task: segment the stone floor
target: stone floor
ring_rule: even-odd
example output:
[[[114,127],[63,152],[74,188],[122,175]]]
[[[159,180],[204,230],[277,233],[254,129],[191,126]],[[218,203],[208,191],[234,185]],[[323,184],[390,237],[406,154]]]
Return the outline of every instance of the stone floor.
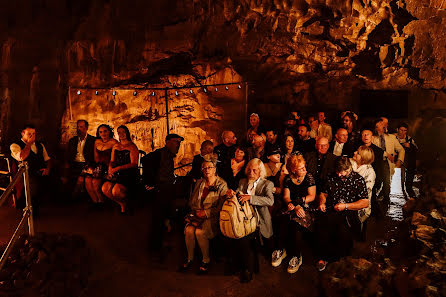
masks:
[[[55,204],[41,208],[41,218],[36,221],[36,231],[41,232],[76,234],[83,236],[87,241],[91,251],[91,270],[89,284],[81,296],[127,296],[131,297],[160,296],[320,296],[320,274],[314,267],[314,263],[310,252],[304,253],[304,262],[300,270],[295,275],[289,275],[284,264],[274,269],[264,258],[260,256],[260,273],[254,276],[254,280],[248,284],[240,284],[237,276],[223,276],[223,262],[213,263],[208,276],[198,276],[193,272],[182,274],[176,272],[178,265],[183,259],[184,247],[181,229],[173,230],[168,239],[171,248],[168,258],[162,263],[151,261],[146,252],[150,210],[148,206],[136,209],[133,215],[124,217],[119,214],[112,204],[106,209],[98,212],[90,209],[86,200],[70,204]],[[375,244],[385,237],[385,233],[392,228],[387,219],[382,221],[371,219],[368,230],[368,242],[356,245],[354,255],[368,254]],[[0,245],[5,244],[21,217],[20,211],[9,208],[1,207],[0,212]]]

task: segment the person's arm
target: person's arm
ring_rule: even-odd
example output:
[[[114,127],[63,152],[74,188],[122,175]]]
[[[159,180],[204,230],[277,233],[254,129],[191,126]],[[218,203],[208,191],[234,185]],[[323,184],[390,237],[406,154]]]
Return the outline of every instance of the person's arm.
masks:
[[[274,185],[271,181],[265,180],[266,183],[264,187],[263,196],[251,195],[250,203],[253,205],[262,206],[272,206],[274,203],[273,189]]]
[[[115,161],[115,150],[117,146],[117,144],[115,144],[112,149],[110,162],[109,165],[108,172],[111,176],[113,173],[113,167],[112,167]]]
[[[304,199],[304,204],[307,204],[315,200],[316,192],[316,186],[314,185],[315,186],[310,186],[308,189],[308,194]]]
[[[321,192],[319,196],[319,209],[324,212],[326,211],[326,203],[327,193],[325,193]]]
[[[369,203],[369,200],[367,199],[361,199],[351,203],[340,203],[336,204],[334,208],[336,211],[355,210],[355,211],[358,210],[368,207]]]
[[[94,160],[95,162],[99,162],[99,155],[97,151],[97,147],[100,140],[98,138],[96,141],[95,139],[94,146]]]

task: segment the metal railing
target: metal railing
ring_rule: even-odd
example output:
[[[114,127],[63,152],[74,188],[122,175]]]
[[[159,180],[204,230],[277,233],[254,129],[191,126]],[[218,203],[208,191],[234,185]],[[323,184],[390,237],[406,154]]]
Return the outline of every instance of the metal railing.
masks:
[[[28,226],[28,232],[30,236],[34,236],[35,232],[34,233],[33,211],[32,212],[31,196],[29,183],[28,162],[23,162],[19,165],[19,169],[18,171],[5,191],[0,198],[0,206],[4,203],[13,190],[15,185],[20,179],[23,175],[24,189],[26,202],[26,206],[23,211],[23,216],[21,220],[2,255],[0,262],[0,270],[2,269],[18,237],[20,231],[27,220]]]

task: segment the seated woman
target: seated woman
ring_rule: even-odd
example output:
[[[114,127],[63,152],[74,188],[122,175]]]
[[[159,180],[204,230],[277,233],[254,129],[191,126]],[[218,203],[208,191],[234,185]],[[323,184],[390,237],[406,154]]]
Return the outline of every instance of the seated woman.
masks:
[[[189,201],[189,205],[192,211],[186,218],[185,239],[188,257],[184,264],[180,267],[180,271],[184,271],[191,267],[194,256],[195,243],[197,241],[202,253],[202,261],[199,269],[199,273],[206,273],[210,262],[209,249],[209,240],[215,237],[219,229],[219,213],[221,209],[227,189],[227,185],[225,181],[216,175],[216,160],[207,155],[203,161],[201,169],[203,174],[203,178],[199,179],[196,184]]]
[[[259,215],[258,225],[260,229],[260,233],[263,238],[269,239],[273,234],[271,216],[268,207],[272,206],[274,202],[273,192],[274,184],[265,178],[265,168],[263,162],[259,159],[255,158],[248,162],[245,171],[247,178],[241,179],[236,192],[230,189],[226,193],[227,198],[232,197],[237,193],[240,193],[237,196],[240,204],[247,203],[251,204]],[[239,239],[227,239],[232,252],[233,263],[240,263],[241,273],[240,278],[241,282],[250,282],[252,279],[252,275],[255,265],[255,238],[256,232]]]
[[[359,219],[361,224],[359,232],[360,230],[361,239],[365,240],[366,219],[370,216],[371,212],[371,208],[372,190],[374,186],[375,182],[376,176],[375,172],[371,164],[374,160],[374,153],[373,149],[367,146],[362,145],[354,152],[354,156],[350,160],[352,164],[353,171],[359,173],[364,179],[366,184],[368,196],[369,203],[368,207],[362,209],[358,211]]]
[[[96,135],[97,139],[95,140],[94,147],[94,154],[95,166],[93,169],[91,174],[85,177],[85,183],[86,189],[94,204],[98,206],[103,204],[104,198],[101,189],[103,181],[107,174],[107,170],[110,162],[112,150],[113,146],[118,142],[113,138],[113,130],[110,126],[105,124],[101,124],[97,129]]]
[[[296,150],[294,137],[290,135],[287,135],[284,140],[285,141],[284,144],[282,151],[281,162],[286,165],[289,158],[293,155],[303,155],[297,150]],[[285,173],[288,174],[288,172]]]
[[[313,201],[316,195],[316,183],[311,173],[307,173],[305,165],[306,165],[304,158],[300,155],[294,155],[288,160],[287,167],[289,174],[285,179],[283,183],[283,199],[287,209],[291,212],[289,216],[282,216],[280,223],[279,245],[277,250],[274,251],[272,257],[272,267],[278,267],[287,254],[291,257],[289,263],[287,271],[290,273],[296,273],[302,264],[302,246],[304,241],[303,237],[308,234],[309,230],[307,229],[310,222],[301,222],[308,217],[305,210],[305,205]],[[293,220],[297,217],[303,220]]]
[[[117,130],[119,141],[112,147],[111,159],[108,170],[108,177],[109,181],[105,182],[102,187],[102,191],[106,197],[118,203],[121,209],[121,214],[127,214],[127,193],[135,184],[138,174],[137,170],[139,153],[137,146],[131,141],[130,133],[127,127],[123,125],[120,125]]]
[[[319,208],[321,213],[315,222],[315,229],[317,245],[316,253],[320,260],[317,264],[317,269],[320,271],[324,270],[328,262],[335,261],[342,257],[349,255],[351,249],[353,244],[353,234],[350,226],[354,225],[354,221],[358,221],[358,211],[369,206],[368,194],[364,179],[358,173],[353,172],[351,162],[347,157],[341,156],[336,160],[335,173],[330,174],[322,188],[319,198]]]
[[[222,171],[219,175],[226,181],[229,189],[236,190],[238,186],[241,179],[245,177],[245,170],[247,163],[246,159],[247,155],[247,147],[238,146],[235,151],[234,155],[230,162],[229,166],[224,167]]]

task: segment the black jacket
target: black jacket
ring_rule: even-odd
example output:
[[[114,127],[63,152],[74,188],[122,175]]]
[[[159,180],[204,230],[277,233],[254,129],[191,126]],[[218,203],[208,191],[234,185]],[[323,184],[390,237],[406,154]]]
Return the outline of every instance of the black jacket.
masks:
[[[325,155],[325,159],[322,166],[321,170],[318,175],[317,170],[318,152],[316,151],[305,154],[305,157],[307,172],[311,173],[316,180],[317,186],[319,187],[318,191],[320,191],[320,187],[330,173],[333,173],[335,170],[335,163],[338,157],[329,152]]]
[[[87,163],[95,161],[94,160],[94,145],[96,138],[88,134],[87,134],[86,138],[86,142],[84,148],[83,153],[85,160]],[[78,140],[79,140],[78,136],[75,136],[70,139],[68,143],[68,146],[66,159],[69,164],[73,163],[75,159],[77,152]]]
[[[345,142],[347,143],[344,143],[342,151],[341,156],[345,156],[349,158],[353,157],[355,150],[353,143],[349,141]],[[336,140],[334,140],[330,142],[329,150],[328,151],[332,153],[333,153],[335,145]]]

